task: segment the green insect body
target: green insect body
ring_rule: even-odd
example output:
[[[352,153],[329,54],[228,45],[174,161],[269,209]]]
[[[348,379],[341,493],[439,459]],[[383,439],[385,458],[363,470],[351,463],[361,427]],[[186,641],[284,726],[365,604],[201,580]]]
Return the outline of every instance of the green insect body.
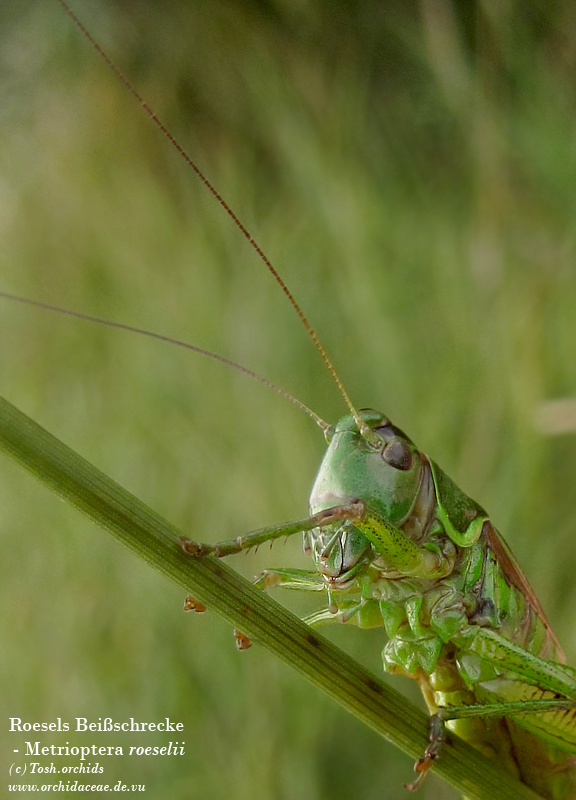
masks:
[[[330,617],[364,626],[384,625],[389,640],[382,653],[385,670],[410,676],[418,682],[432,714],[440,708],[576,697],[576,670],[556,666],[564,657],[530,586],[483,509],[468,497],[398,429],[376,412],[361,412],[361,416],[381,438],[380,446],[365,441],[351,416],[345,417],[328,433],[329,445],[310,496],[311,514],[360,498],[369,510],[363,520],[338,524],[306,532],[306,543],[331,597]],[[546,798],[568,798],[576,795],[576,747],[576,710],[574,706],[511,717],[468,717],[447,723],[463,738],[493,757]],[[514,665],[515,654],[525,663]]]
[[[563,665],[564,656],[535,595],[511,553],[482,508],[461,491],[439,467],[416,448],[407,436],[378,412],[363,409],[357,417],[347,416],[326,430],[328,446],[310,496],[310,517],[297,523],[262,530],[230,542],[212,546],[184,542],[185,550],[197,556],[210,552],[221,557],[303,529],[305,550],[312,555],[316,571],[278,569],[266,571],[256,583],[263,588],[277,587],[328,592],[328,606],[306,618],[310,625],[346,621],[364,628],[383,626],[389,639],[382,653],[385,670],[417,680],[432,716],[431,745],[416,767],[420,777],[410,788],[415,788],[441,751],[444,719],[453,731],[491,757],[546,799],[565,800],[576,797],[576,670]],[[367,425],[362,433],[358,421]]]

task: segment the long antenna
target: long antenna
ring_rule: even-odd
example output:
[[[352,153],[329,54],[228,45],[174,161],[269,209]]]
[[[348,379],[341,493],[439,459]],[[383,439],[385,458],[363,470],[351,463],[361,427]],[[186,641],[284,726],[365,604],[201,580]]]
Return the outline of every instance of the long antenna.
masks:
[[[177,152],[194,172],[232,220],[255,251],[279,285],[298,315],[314,343],[351,412],[362,436],[371,441],[372,437],[370,429],[358,413],[343,385],[334,367],[311,325],[283,279],[254,238],[221,195],[148,104],[112,60],[64,0],[57,0],[64,11],[120,81],[136,100],[149,118],[168,139]]]
[[[262,383],[290,401],[310,416],[324,432],[331,426],[303,403],[292,395],[253,371],[233,361],[213,352],[174,338],[158,333],[123,323],[117,322],[56,306],[40,301],[33,300],[9,293],[0,290],[0,298],[19,302],[30,306],[113,328],[147,336],[151,338],[181,347],[224,364]]]

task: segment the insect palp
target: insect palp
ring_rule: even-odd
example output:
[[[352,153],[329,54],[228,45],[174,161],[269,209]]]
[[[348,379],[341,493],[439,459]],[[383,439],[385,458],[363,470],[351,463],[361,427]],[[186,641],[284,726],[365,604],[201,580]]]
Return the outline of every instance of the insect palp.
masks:
[[[331,614],[335,615],[338,613],[339,609],[337,604],[333,597],[331,588],[329,585],[327,589],[328,603],[328,609]]]

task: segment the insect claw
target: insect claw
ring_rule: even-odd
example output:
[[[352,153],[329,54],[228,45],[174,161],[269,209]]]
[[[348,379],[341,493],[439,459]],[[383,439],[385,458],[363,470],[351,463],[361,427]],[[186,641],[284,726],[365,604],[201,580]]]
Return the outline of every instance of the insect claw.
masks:
[[[423,781],[426,775],[427,771],[422,770],[418,775],[418,776],[414,782],[404,784],[404,788],[409,791],[413,792],[417,790]]]
[[[441,748],[446,738],[444,724],[440,714],[435,714],[430,719],[430,743],[425,750],[424,755],[414,764],[414,770],[418,776],[414,782],[410,784],[405,784],[405,788],[409,791],[416,791],[426,776],[434,761],[439,757]]]
[[[217,554],[214,548],[204,544],[193,541],[184,536],[180,536],[178,542],[182,549],[186,554],[194,556],[203,556],[213,552]]]
[[[236,646],[238,650],[242,651],[250,648],[252,644],[251,640],[244,634],[235,628],[233,632],[236,642]]]
[[[193,611],[197,613],[204,613],[206,610],[206,606],[202,603],[190,595],[185,598],[184,605],[184,611],[188,612]]]
[[[404,788],[412,792],[417,790],[422,783],[428,773],[433,761],[438,757],[437,754],[426,754],[416,762],[414,766],[414,770],[417,774],[417,779],[413,782],[408,784],[404,784]]]

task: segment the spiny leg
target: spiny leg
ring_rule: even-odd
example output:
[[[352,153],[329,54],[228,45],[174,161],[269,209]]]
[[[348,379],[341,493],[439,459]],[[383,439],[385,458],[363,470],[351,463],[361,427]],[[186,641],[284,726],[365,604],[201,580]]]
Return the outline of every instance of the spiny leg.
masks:
[[[549,699],[529,700],[524,700],[491,704],[448,707],[441,708],[434,716],[439,718],[442,722],[473,717],[506,717],[521,714],[542,712],[560,709],[570,709],[576,707],[576,701],[558,697]]]
[[[180,537],[179,542],[185,553],[197,557],[202,557],[208,555],[223,557],[256,547],[265,542],[326,526],[346,520],[355,521],[359,520],[366,509],[362,502],[353,502],[348,504],[327,509],[305,519],[274,526],[269,526],[238,537],[234,540],[224,541],[213,545],[195,542],[185,537]]]
[[[440,709],[430,720],[430,743],[421,759],[413,767],[418,774],[417,780],[406,787],[411,790],[418,788],[433,763],[439,756],[445,736],[445,722],[452,719],[487,716],[503,717],[567,709],[574,709],[576,705],[576,671],[570,667],[543,659],[508,641],[496,631],[484,627],[468,626],[455,635],[452,640],[463,651],[470,652],[501,668],[508,674],[512,673],[545,692],[556,693],[556,697],[512,701]]]
[[[468,626],[456,634],[452,640],[462,651],[474,653],[489,662],[505,670],[508,674],[512,673],[545,690],[551,691],[566,699],[576,701],[576,671],[572,667],[543,659],[510,642],[496,631],[485,627]]]
[[[433,763],[440,755],[443,744],[446,739],[446,722],[452,720],[476,717],[506,717],[520,714],[544,712],[562,709],[570,709],[576,707],[576,701],[558,697],[556,698],[474,705],[440,708],[438,712],[430,717],[430,743],[426,749],[423,757],[415,763],[414,770],[418,775],[416,781],[404,787],[410,791],[415,791],[421,784]]]
[[[416,545],[401,530],[372,510],[362,500],[355,500],[349,503],[327,509],[305,519],[276,526],[266,527],[229,541],[222,542],[212,545],[194,542],[184,537],[180,537],[180,545],[187,554],[200,557],[212,554],[217,557],[223,557],[255,547],[265,542],[345,521],[353,523],[370,542],[377,552],[385,556],[389,565],[399,570],[402,574],[431,578],[440,578],[452,572],[455,558],[455,547],[449,542],[444,550],[433,544]]]
[[[307,531],[348,519],[356,520],[364,511],[364,504],[353,503],[328,509],[305,519],[276,526],[269,526],[232,540],[210,545],[195,542],[185,537],[180,537],[179,543],[185,553],[197,557],[211,555],[223,557],[256,547],[265,542]],[[325,587],[323,580],[317,573],[303,570],[267,570],[255,582],[256,586],[263,589],[273,586],[283,585],[288,588],[312,591],[322,591]],[[238,650],[248,649],[251,645],[250,639],[238,630],[233,629]],[[198,602],[190,597],[185,600],[185,610],[199,611]]]
[[[574,672],[572,668],[542,659],[523,650],[502,637],[497,632],[487,629],[465,630],[459,635],[462,640],[466,640],[472,652],[479,654],[484,658],[532,682],[518,684],[549,693],[557,693],[552,697],[541,697],[534,699],[521,699],[510,701],[441,708],[430,720],[430,743],[423,756],[415,765],[415,770],[418,774],[417,780],[406,788],[413,790],[420,785],[435,759],[439,757],[442,745],[445,739],[445,723],[450,720],[478,717],[505,717],[529,714],[544,714],[551,711],[576,709],[576,685],[573,678]],[[563,738],[564,747],[569,743]]]

